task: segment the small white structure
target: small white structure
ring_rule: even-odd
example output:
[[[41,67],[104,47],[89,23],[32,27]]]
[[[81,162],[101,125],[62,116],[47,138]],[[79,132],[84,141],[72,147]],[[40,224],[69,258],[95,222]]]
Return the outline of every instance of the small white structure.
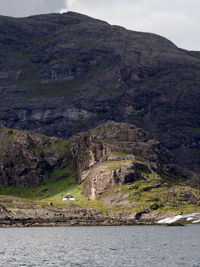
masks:
[[[69,194],[71,193],[68,193],[66,197],[63,198],[63,201],[67,201],[65,200],[70,201],[72,200],[73,201],[76,199],[74,197]]]

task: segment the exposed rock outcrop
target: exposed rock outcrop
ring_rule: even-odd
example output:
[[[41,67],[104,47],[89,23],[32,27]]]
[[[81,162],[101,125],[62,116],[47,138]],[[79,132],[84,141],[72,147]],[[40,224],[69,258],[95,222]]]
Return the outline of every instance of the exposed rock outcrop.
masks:
[[[61,14],[53,14],[34,16],[23,18],[0,17],[0,95],[1,99],[0,116],[0,123],[10,128],[26,129],[49,135],[67,138],[78,132],[87,130],[109,120],[128,122],[142,128],[148,132],[166,148],[171,150],[176,157],[180,165],[196,171],[200,171],[200,122],[199,118],[200,110],[200,53],[180,49],[168,40],[158,35],[127,30],[121,27],[109,25],[105,22],[72,12]]]
[[[36,134],[26,131],[13,130],[0,126],[0,184],[7,186],[14,185],[18,187],[30,187],[40,185],[47,179],[52,179],[67,178],[68,174],[66,171],[63,176],[62,169],[66,168],[73,162],[76,174],[76,179],[78,183],[84,183],[84,192],[87,197],[95,199],[100,192],[107,188],[132,182],[141,179],[141,173],[161,172],[165,169],[168,172],[173,171],[174,165],[174,160],[167,150],[163,149],[157,141],[150,139],[146,133],[141,129],[126,123],[121,123],[109,122],[89,131],[72,137],[68,140]],[[58,176],[56,170],[61,170]]]
[[[24,131],[13,130],[0,126],[0,184],[5,186],[9,186],[14,185],[18,187],[31,187],[35,186],[40,185],[46,180],[51,178],[56,180],[58,177],[53,173],[57,168],[61,168],[66,166],[70,161],[68,142],[65,140],[54,137],[49,137]],[[64,176],[67,177],[67,174]]]
[[[200,211],[199,176],[192,183],[190,172],[181,171],[168,151],[161,146],[159,142],[152,139],[142,129],[127,123],[108,122],[92,130],[78,134],[67,140],[55,137],[49,137],[25,131],[13,130],[0,126],[0,191],[2,195],[10,195],[5,197],[0,195],[0,226],[35,226],[78,225],[94,225],[153,224],[161,219],[174,214],[181,210],[195,212]],[[63,203],[62,199],[68,189],[73,189],[77,197],[74,203]],[[22,197],[33,199],[26,202]],[[97,209],[100,213],[94,211],[90,209]],[[17,199],[12,196],[17,196]]]
[[[174,171],[175,163],[172,156],[156,141],[149,138],[147,134],[141,129],[126,123],[122,123],[108,122],[92,130],[75,136],[69,139],[71,153],[75,163],[75,166],[78,182],[84,183],[84,193],[91,199],[95,199],[106,189],[119,185],[130,183],[144,178],[145,174],[155,172],[159,173],[163,171],[163,169],[167,169],[169,173]]]

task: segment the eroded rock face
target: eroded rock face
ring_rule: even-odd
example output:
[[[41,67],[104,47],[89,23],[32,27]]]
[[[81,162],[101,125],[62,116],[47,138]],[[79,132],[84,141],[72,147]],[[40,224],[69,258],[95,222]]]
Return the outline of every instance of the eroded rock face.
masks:
[[[131,31],[76,13],[68,12],[63,14],[53,14],[34,16],[23,18],[0,17],[0,95],[1,99],[0,116],[0,123],[11,128],[26,129],[49,135],[67,138],[80,131],[84,131],[110,120],[122,122],[128,122],[142,128],[148,132],[166,148],[171,150],[176,157],[180,165],[196,171],[200,171],[200,139],[199,135],[200,123],[199,117],[200,111],[199,101],[200,97],[200,53],[180,49],[167,39],[154,34]]]
[[[78,182],[84,183],[84,194],[91,199],[95,199],[106,189],[119,185],[130,183],[145,178],[145,173],[158,172],[162,172],[162,170],[168,168],[168,170],[173,169],[174,161],[168,151],[162,148],[159,142],[149,138],[147,134],[141,129],[126,123],[121,123],[109,122],[85,133],[82,133],[69,139],[71,153],[74,160]]]
[[[60,150],[60,148],[65,146],[66,141],[55,137],[50,138],[45,136],[24,131],[13,130],[0,126],[0,184],[5,186],[9,186],[14,185],[18,187],[31,187],[35,186],[40,185],[47,179],[56,179],[54,172],[55,169],[61,167],[67,163],[69,159],[69,154],[67,148]]]
[[[47,179],[59,179],[68,177],[67,168],[71,165],[75,170],[77,183],[84,183],[84,194],[91,199],[96,199],[101,192],[107,188],[130,183],[143,178],[145,173],[157,172],[161,172],[165,169],[168,172],[173,169],[174,162],[168,151],[162,148],[158,142],[151,139],[148,136],[143,130],[127,123],[121,123],[109,122],[87,132],[76,135],[67,140],[54,137],[50,137],[26,131],[22,131],[9,129],[2,126],[0,128],[0,184],[5,186],[30,187],[40,185]]]

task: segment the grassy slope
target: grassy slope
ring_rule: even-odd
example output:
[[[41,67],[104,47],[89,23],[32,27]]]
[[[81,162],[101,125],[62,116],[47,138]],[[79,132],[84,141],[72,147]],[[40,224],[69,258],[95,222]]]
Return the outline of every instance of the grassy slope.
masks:
[[[76,184],[75,174],[73,166],[72,164],[66,168],[58,169],[54,171],[55,176],[59,178],[57,181],[48,180],[41,186],[33,188],[17,188],[13,186],[9,187],[0,186],[0,203],[6,206],[6,202],[5,199],[11,196],[26,202],[27,201],[39,207],[46,205],[50,202],[52,202],[54,206],[61,207],[72,203],[72,202],[65,202],[61,199],[66,196],[68,192],[75,197],[76,201],[73,200],[73,205],[81,206],[82,207],[95,209],[105,214],[109,213],[111,215],[117,212],[121,212],[125,211],[129,213],[144,210],[149,210],[159,212],[189,212],[200,211],[200,197],[199,190],[191,186],[188,186],[184,180],[171,179],[165,183],[160,183],[160,177],[156,174],[143,173],[145,179],[137,181],[131,184],[111,188],[105,191],[101,200],[95,201],[90,201],[85,197],[82,194],[83,185]],[[119,163],[118,161],[110,162],[109,169],[110,172],[117,168]],[[112,206],[106,206],[106,199],[112,199]],[[191,199],[195,199],[196,203],[191,204]],[[11,208],[15,206],[7,203],[7,206]],[[67,177],[61,179],[58,177],[63,177]],[[129,204],[123,204],[124,201]],[[1,202],[3,198],[5,202]]]
[[[147,210],[159,212],[168,212],[177,213],[184,212],[182,213],[195,212],[200,211],[200,192],[197,188],[187,185],[185,181],[181,180],[177,181],[173,180],[169,182],[159,184],[159,176],[156,174],[145,174],[147,179],[137,181],[131,184],[116,187],[105,191],[103,196],[106,203],[106,199],[113,198],[113,203],[109,210],[109,214],[113,214],[117,212],[129,212],[127,213],[142,211]],[[129,203],[128,205],[123,203]]]
[[[41,207],[49,204],[47,203],[52,202],[54,206],[58,207],[62,207],[66,205],[71,204],[82,207],[95,209],[105,214],[106,214],[106,206],[100,201],[89,201],[82,193],[83,185],[76,183],[75,175],[74,170],[72,165],[64,169],[56,169],[54,172],[57,177],[67,174],[70,175],[66,178],[60,179],[56,181],[46,180],[44,184],[40,186],[33,188],[17,188],[13,186],[8,187],[0,186],[0,204],[12,208],[18,206],[18,202],[23,201],[26,205],[28,200],[29,206],[33,204],[38,206],[36,207]],[[69,191],[72,196],[74,196],[76,200],[72,202],[67,201],[63,201],[62,198],[66,196]],[[16,204],[10,204],[10,196],[15,197]]]

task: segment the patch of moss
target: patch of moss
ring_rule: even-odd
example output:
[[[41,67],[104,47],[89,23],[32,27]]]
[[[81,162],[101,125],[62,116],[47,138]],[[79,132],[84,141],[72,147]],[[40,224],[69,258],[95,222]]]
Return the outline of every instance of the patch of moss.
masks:
[[[113,171],[119,169],[124,166],[127,162],[134,162],[131,160],[121,160],[119,161],[108,161],[108,171]]]
[[[111,154],[119,156],[128,156],[129,154],[128,153],[120,152],[112,152]]]
[[[200,134],[200,128],[190,127],[186,127],[184,128],[194,133],[199,134]]]
[[[32,70],[15,83],[15,85],[26,87],[29,86],[27,87],[31,87],[38,88],[40,85],[40,81],[38,77],[37,76],[37,68],[36,70]]]
[[[187,186],[185,182],[181,182],[163,183],[160,182],[161,177],[155,173],[143,173],[144,179],[140,180],[128,185],[118,186],[107,190],[103,193],[103,197],[106,198],[110,195],[113,199],[113,205],[109,211],[110,212],[115,212],[120,211],[126,208],[126,205],[118,210],[116,204],[120,204],[119,200],[114,198],[116,188],[116,192],[120,192],[120,198],[129,202],[130,210],[133,212],[137,212],[143,210],[162,212],[170,212],[174,213],[181,212],[191,212],[200,211],[200,194],[199,189]],[[123,198],[123,194],[125,197],[128,193],[128,197]]]
[[[109,163],[108,167],[108,171],[111,172],[115,170],[120,169],[121,166],[119,162],[115,161],[113,161]]]
[[[20,188],[13,186],[6,187],[4,186],[0,186],[0,195],[8,195],[23,198],[35,200],[38,199],[42,199],[49,198],[56,199],[60,198],[57,195],[61,196],[63,194],[67,194],[68,189],[69,190],[73,190],[75,192],[79,192],[80,190],[79,185],[76,184],[76,182],[74,170],[72,163],[65,168],[60,168],[56,169],[54,173],[56,177],[66,176],[68,178],[63,178],[56,181],[54,181],[50,179],[45,180],[43,185],[32,188]]]
[[[187,149],[187,150],[192,156],[196,157],[200,156],[200,149]]]
[[[9,131],[8,135],[9,134],[4,140],[4,142],[8,143],[14,141],[14,138],[16,134],[16,132],[11,130],[12,131]]]
[[[74,126],[74,130],[77,131],[78,131],[84,127],[84,125],[86,125],[88,123],[89,119],[82,119],[77,121],[76,121]]]
[[[115,141],[107,139],[99,139],[96,141],[100,141],[108,144],[114,144],[112,145],[117,144]]]
[[[40,156],[41,154],[41,149],[38,147],[34,147],[33,150],[36,154]]]
[[[140,155],[135,154],[137,155],[134,155],[136,160],[143,161],[146,159],[142,156]]]
[[[69,152],[70,148],[69,145],[69,141],[67,140],[63,140],[63,141],[55,143],[55,144],[49,146],[48,149],[51,151],[53,151],[59,154],[61,154]]]
[[[72,163],[70,164],[64,168],[62,167],[60,167],[54,170],[54,173],[57,178],[64,177],[64,176],[67,177],[70,175],[74,174],[74,167]]]
[[[114,88],[112,89],[107,89],[105,92],[106,94],[111,95],[114,93],[119,91],[123,89],[118,88]]]

